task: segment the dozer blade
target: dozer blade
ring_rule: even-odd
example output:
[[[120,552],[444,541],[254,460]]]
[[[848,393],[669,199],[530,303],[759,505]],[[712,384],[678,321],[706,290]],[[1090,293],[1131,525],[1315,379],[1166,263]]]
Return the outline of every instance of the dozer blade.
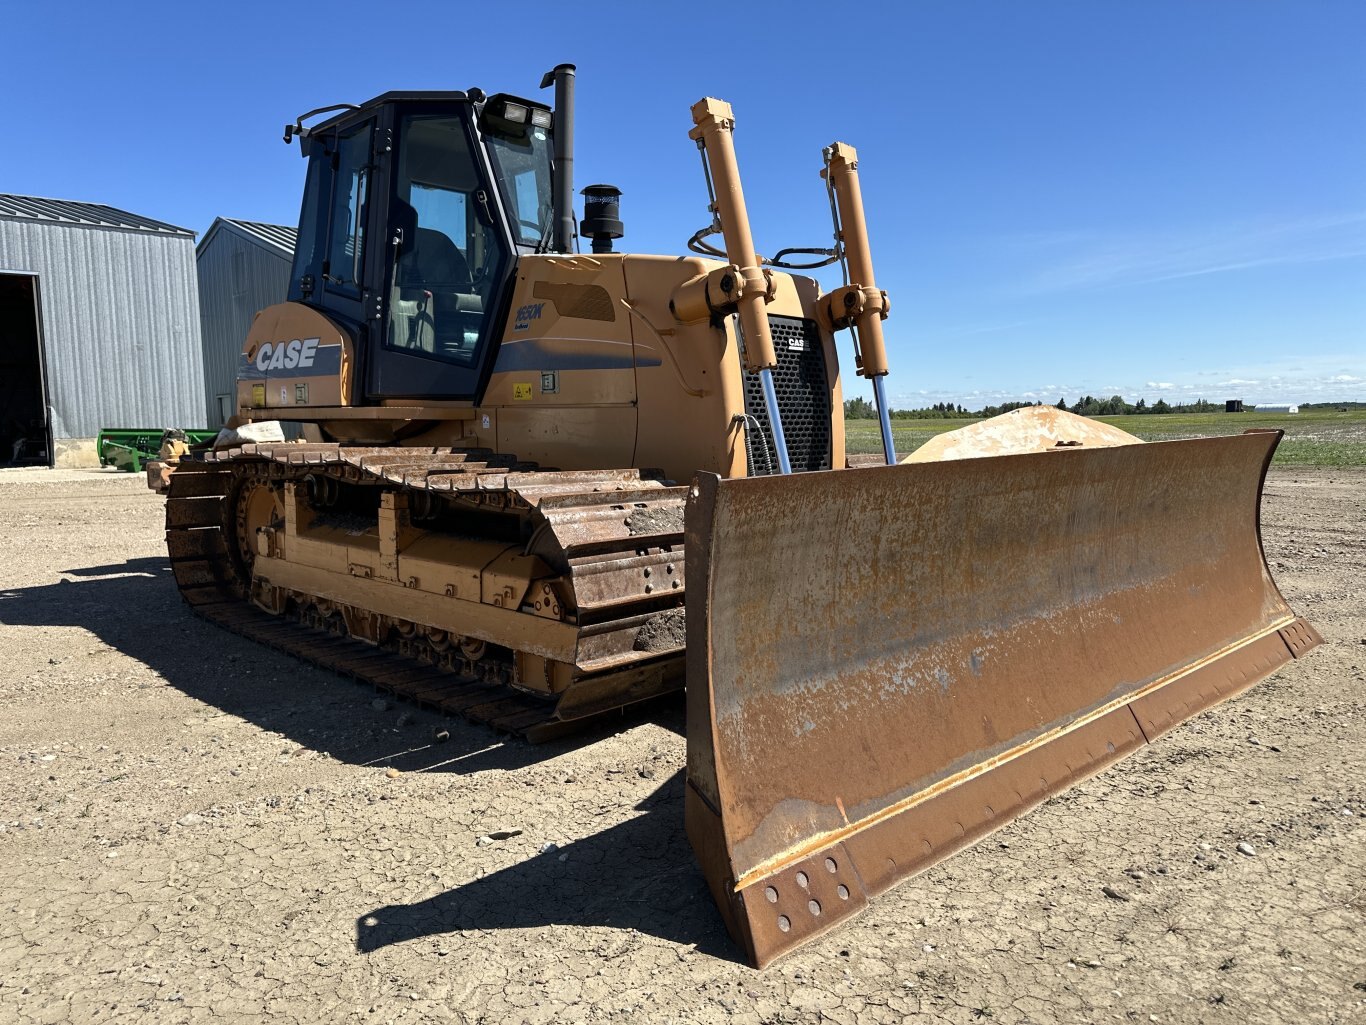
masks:
[[[688,834],[728,926],[754,965],[761,967],[856,913],[872,896],[964,847],[1202,710],[1246,688],[1321,640],[1276,591],[1261,551],[1258,512],[1262,484],[1278,432],[1233,437],[1024,454],[752,479],[697,479],[687,509]]]

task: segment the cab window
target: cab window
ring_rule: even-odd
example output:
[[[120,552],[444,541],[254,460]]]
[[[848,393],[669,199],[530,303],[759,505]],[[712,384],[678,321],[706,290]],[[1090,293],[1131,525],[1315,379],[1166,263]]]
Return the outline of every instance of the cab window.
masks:
[[[543,128],[535,125],[498,122],[486,125],[485,129],[496,178],[511,219],[514,239],[518,244],[544,250],[553,229],[550,134]]]
[[[309,161],[288,299],[319,302],[321,289],[355,298],[360,298],[364,253],[364,228],[371,170],[371,122],[343,131],[316,135],[307,141]]]
[[[330,240],[323,274],[329,288],[347,294],[358,295],[361,287],[364,246],[364,228],[370,167],[371,127],[366,124],[342,136],[338,141],[334,158],[334,166]]]
[[[495,288],[501,283],[508,253],[495,232],[485,224],[488,198],[482,197],[479,176],[465,119],[459,117],[415,114],[401,118],[398,167],[394,177],[393,220],[398,240],[389,305],[387,347],[469,367],[479,365]]]

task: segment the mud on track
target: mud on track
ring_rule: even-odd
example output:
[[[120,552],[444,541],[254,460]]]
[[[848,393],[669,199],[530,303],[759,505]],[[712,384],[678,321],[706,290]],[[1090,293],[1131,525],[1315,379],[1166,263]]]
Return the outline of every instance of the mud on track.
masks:
[[[196,621],[177,599],[162,552],[161,502],[130,475],[0,472],[0,999],[0,1022],[395,1021],[898,1022],[918,1013],[928,1022],[1351,1022],[1366,1017],[1366,472],[1276,468],[1263,509],[1267,554],[1283,592],[1327,639],[1313,655],[966,852],[892,891],[854,923],[760,974],[739,965],[682,834],[682,700],[662,703],[582,739],[534,748],[406,706],[377,707],[376,694]]]

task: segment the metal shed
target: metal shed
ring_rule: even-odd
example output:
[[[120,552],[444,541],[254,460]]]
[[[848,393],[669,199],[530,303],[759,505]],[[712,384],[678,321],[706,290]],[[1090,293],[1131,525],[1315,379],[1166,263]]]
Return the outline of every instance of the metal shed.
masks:
[[[236,375],[244,341],[257,311],[286,300],[297,235],[296,228],[220,217],[213,222],[196,249],[205,385],[205,400],[209,426],[220,427],[234,413]]]
[[[203,417],[199,311],[193,264],[194,234],[189,230],[99,204],[0,194],[0,465],[98,466],[95,439],[103,427],[151,428],[199,426]]]

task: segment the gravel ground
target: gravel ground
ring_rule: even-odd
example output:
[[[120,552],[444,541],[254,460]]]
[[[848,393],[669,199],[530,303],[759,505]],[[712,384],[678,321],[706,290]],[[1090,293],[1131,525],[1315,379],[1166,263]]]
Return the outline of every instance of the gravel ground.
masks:
[[[163,559],[160,502],[132,475],[36,471],[0,474],[0,1022],[841,1022],[1217,1022],[1362,1022],[1366,1009],[1366,472],[1273,469],[1264,503],[1267,553],[1282,589],[1328,640],[1316,653],[967,851],[886,894],[860,919],[759,974],[742,965],[719,923],[682,832],[682,700],[667,702],[575,741],[534,748],[403,705],[198,622],[180,605]]]

